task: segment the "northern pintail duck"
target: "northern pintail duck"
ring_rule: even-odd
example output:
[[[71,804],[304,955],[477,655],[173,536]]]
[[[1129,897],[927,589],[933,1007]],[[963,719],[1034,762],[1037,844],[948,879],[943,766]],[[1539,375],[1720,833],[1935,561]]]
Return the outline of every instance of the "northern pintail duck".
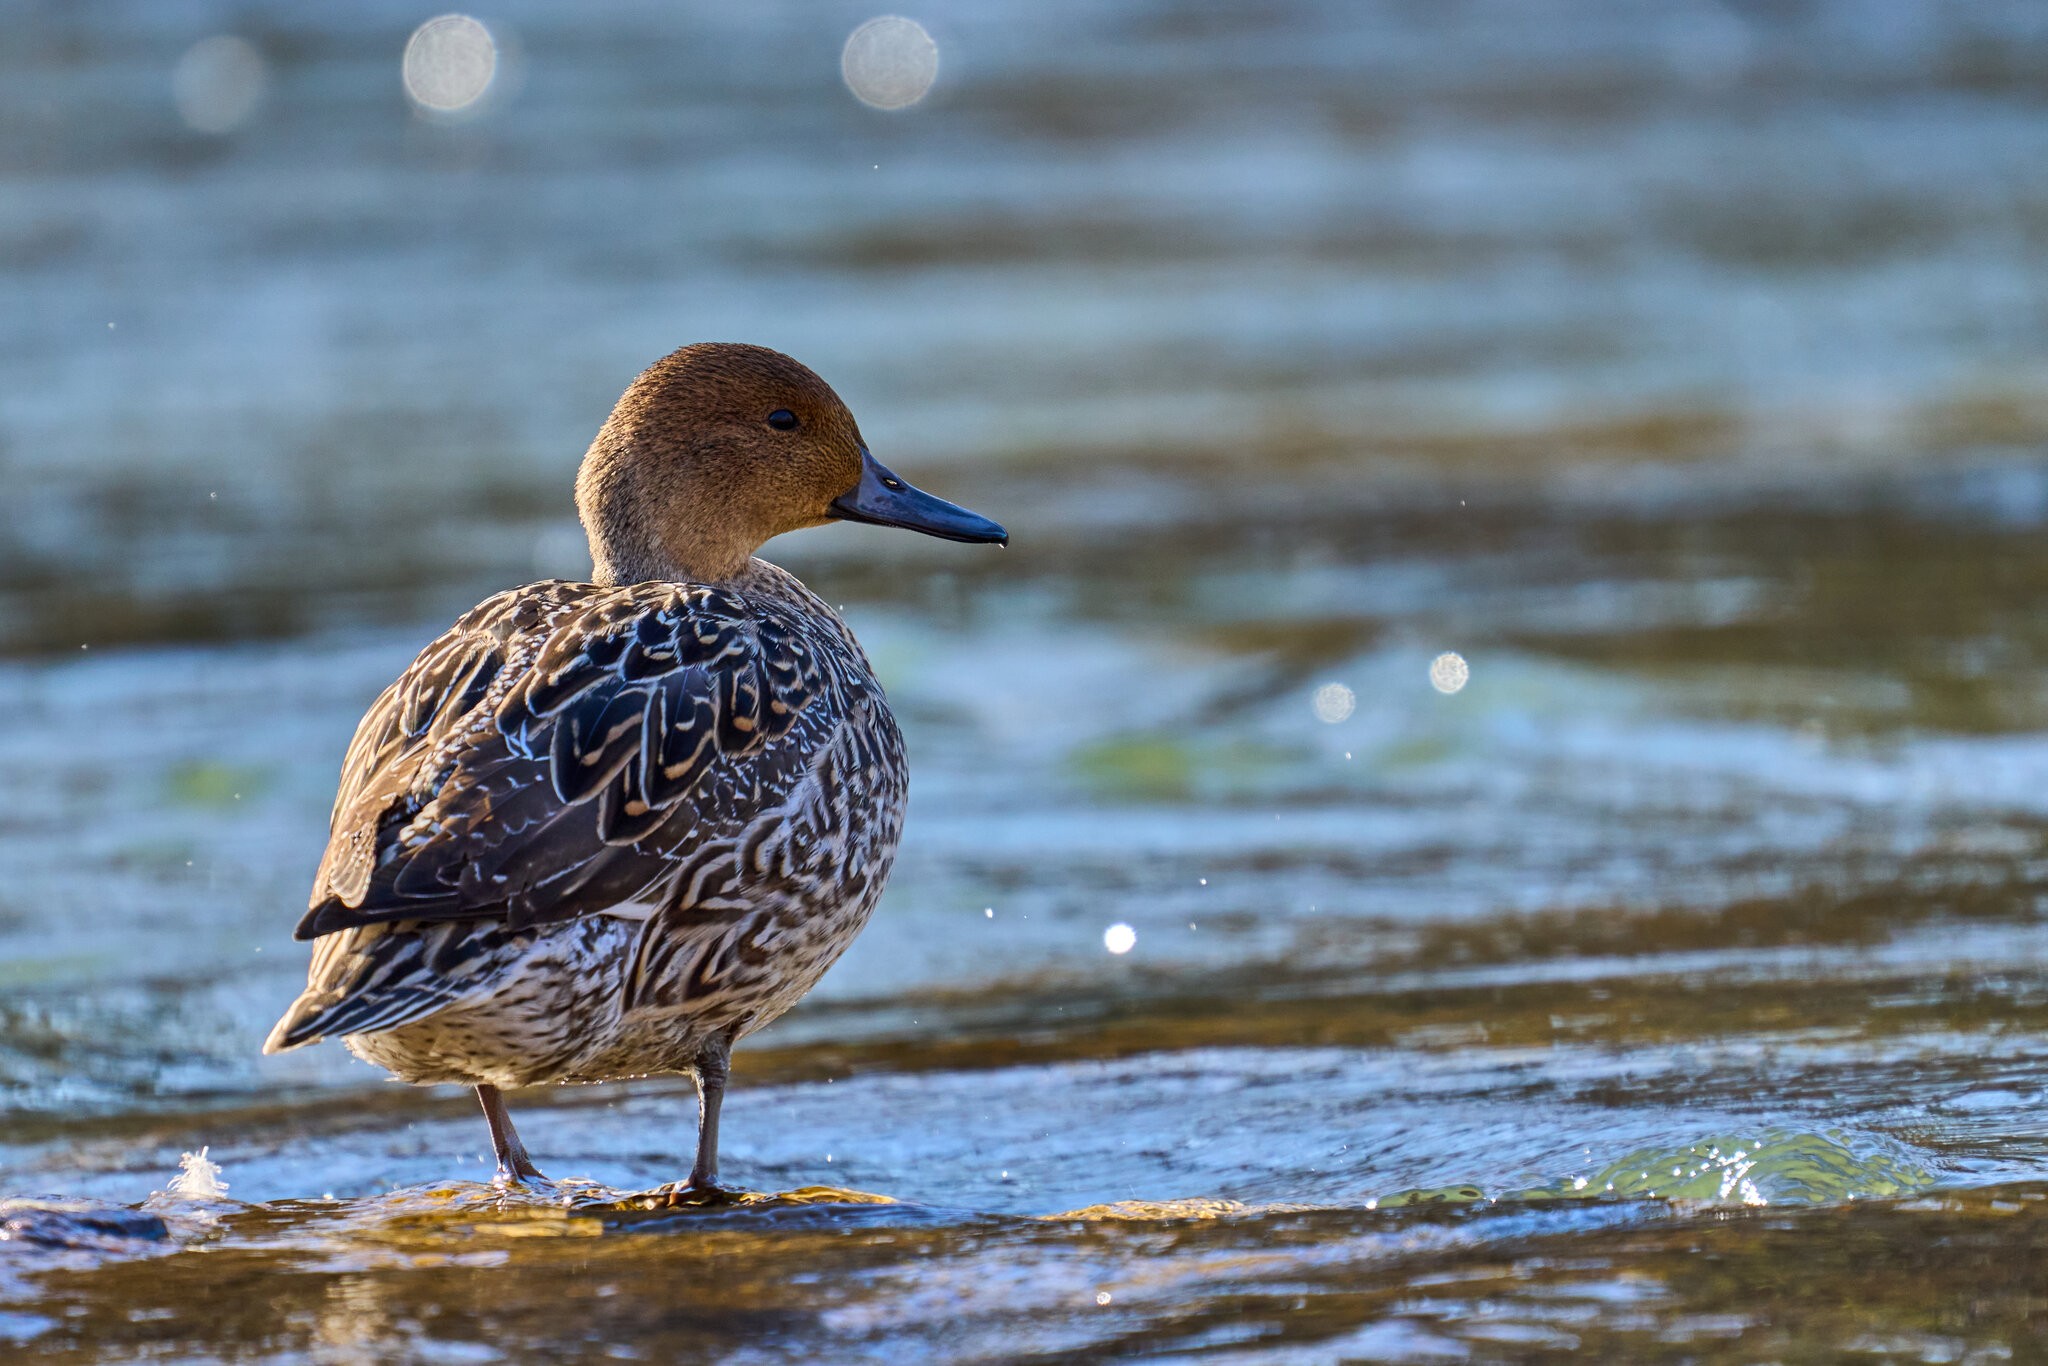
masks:
[[[907,774],[901,736],[867,658],[840,618],[799,580],[753,554],[771,536],[840,519],[901,527],[959,541],[1006,543],[1001,526],[910,486],[873,459],[841,398],[805,366],[763,347],[705,343],[661,359],[628,388],[584,457],[575,492],[595,563],[591,582],[541,581],[487,599],[426,648],[368,710],[345,757],[329,840],[297,938],[315,941],[307,986],[267,1038],[266,1053],[333,1037],[408,1083],[475,1086],[503,1180],[539,1177],[504,1108],[499,1088],[681,1072],[695,1077],[700,1099],[696,1156],[687,1189],[715,1185],[719,1113],[733,1042],[781,1015],[811,988],[869,920],[892,863],[902,823]]]

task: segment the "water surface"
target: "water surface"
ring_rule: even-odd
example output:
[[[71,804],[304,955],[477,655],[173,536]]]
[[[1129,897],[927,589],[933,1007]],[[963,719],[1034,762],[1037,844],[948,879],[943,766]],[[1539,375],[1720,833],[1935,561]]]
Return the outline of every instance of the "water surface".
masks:
[[[0,474],[0,1042],[0,1332],[15,1360],[1439,1360],[2023,1358],[2042,1330],[2048,1055],[2048,554],[2043,27],[2021,2],[1917,18],[1888,3],[1515,7],[979,5],[930,13],[941,83],[907,114],[862,110],[836,82],[836,46],[866,11],[809,5],[711,18],[626,7],[484,15],[509,37],[504,97],[463,124],[415,119],[395,80],[410,9],[36,8],[0,59],[0,281]],[[770,548],[847,611],[902,715],[915,776],[905,851],[875,923],[811,999],[742,1052],[726,1121],[725,1175],[762,1197],[722,1208],[647,1208],[691,1156],[688,1084],[661,1080],[515,1096],[523,1134],[559,1187],[499,1193],[470,1098],[395,1087],[333,1046],[265,1060],[255,1050],[305,968],[289,934],[319,852],[338,759],[362,706],[450,616],[497,586],[586,568],[566,497],[576,456],[627,376],[677,342],[724,335],[787,346],[838,384],[891,464],[1011,526],[1006,553],[832,527]],[[166,74],[190,41],[241,30],[274,64],[259,116],[225,137],[179,124]],[[1470,664],[1462,690],[1431,686],[1444,651]],[[224,1184],[178,1174],[203,1147]]]

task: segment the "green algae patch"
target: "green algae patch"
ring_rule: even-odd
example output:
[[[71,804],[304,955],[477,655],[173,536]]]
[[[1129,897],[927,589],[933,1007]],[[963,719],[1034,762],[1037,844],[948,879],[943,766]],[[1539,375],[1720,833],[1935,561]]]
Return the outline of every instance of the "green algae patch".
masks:
[[[1385,1210],[1422,1206],[1474,1204],[1488,1199],[1483,1190],[1476,1185],[1463,1184],[1432,1188],[1417,1188],[1399,1191],[1372,1201],[1370,1208]]]
[[[1196,763],[1188,745],[1164,736],[1117,737],[1081,748],[1069,762],[1074,775],[1095,794],[1111,798],[1164,800],[1191,797],[1195,784]]]
[[[1712,1137],[1678,1147],[1647,1147],[1634,1150],[1591,1175],[1570,1177],[1556,1183],[1489,1196],[1481,1186],[1469,1183],[1401,1190],[1369,1201],[1367,1208],[1381,1210],[1487,1202],[1503,1204],[1573,1200],[1657,1200],[1686,1205],[1764,1206],[1786,1204],[1814,1204],[1909,1196],[1934,1184],[1934,1176],[1882,1152],[1859,1154],[1837,1135],[1776,1131],[1761,1135]]]
[[[1266,791],[1305,755],[1240,739],[1221,743],[1193,743],[1168,735],[1156,733],[1113,737],[1077,748],[1068,758],[1068,772],[1093,796],[1108,801],[1147,802],[1225,800],[1253,795]]]
[[[193,760],[175,765],[164,775],[163,790],[166,801],[175,806],[206,809],[225,809],[255,798],[269,787],[271,779],[267,771],[259,767]]]
[[[1904,1196],[1934,1184],[1932,1175],[1882,1152],[1858,1154],[1837,1135],[1776,1131],[1759,1135],[1714,1137],[1676,1148],[1645,1148],[1633,1151],[1594,1174],[1515,1193],[1509,1199],[1634,1198],[1755,1206]]]

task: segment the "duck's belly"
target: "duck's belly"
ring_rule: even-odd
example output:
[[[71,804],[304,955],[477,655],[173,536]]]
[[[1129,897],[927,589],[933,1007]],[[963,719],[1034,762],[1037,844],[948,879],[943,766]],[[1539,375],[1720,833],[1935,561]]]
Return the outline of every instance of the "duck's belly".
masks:
[[[806,994],[865,926],[880,892],[879,877],[849,902],[827,906],[770,893],[742,912],[691,910],[647,921],[599,915],[541,928],[478,991],[422,1019],[385,1031],[348,1037],[353,1053],[410,1083],[516,1086],[591,1082],[691,1070],[708,1041],[739,1038],[778,1018]]]
[[[675,928],[654,923],[621,991],[625,1006],[607,1045],[594,1051],[558,1080],[583,1081],[691,1069],[704,1046],[712,1040],[735,1041],[777,1019],[808,993],[866,925],[876,899],[872,894],[821,913],[817,908],[758,906],[743,917],[706,919],[692,925],[687,912]]]

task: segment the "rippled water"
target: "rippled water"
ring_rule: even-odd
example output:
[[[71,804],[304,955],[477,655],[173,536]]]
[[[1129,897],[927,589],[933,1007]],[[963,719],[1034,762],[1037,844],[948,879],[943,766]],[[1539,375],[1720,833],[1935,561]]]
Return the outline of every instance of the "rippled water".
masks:
[[[414,9],[122,5],[25,9],[0,52],[0,475],[0,1197],[0,1339],[18,1360],[1235,1360],[2028,1358],[2048,1324],[2048,924],[2048,404],[2048,27],[2033,4],[1339,5],[967,5],[918,14],[940,50],[939,84],[908,112],[863,109],[838,82],[855,7],[501,9],[502,89],[469,121],[415,119],[397,81]],[[523,1134],[559,1187],[494,1192],[483,1125],[466,1094],[397,1088],[335,1049],[255,1055],[305,965],[289,934],[321,844],[338,756],[365,702],[449,616],[495,586],[584,567],[566,496],[575,458],[626,377],[677,342],[721,335],[786,346],[836,382],[892,465],[1012,527],[1000,554],[833,527],[771,549],[847,609],[902,714],[916,777],[905,851],[876,922],[813,998],[742,1053],[725,1126],[725,1175],[757,1194],[731,1206],[655,1207],[693,1144],[688,1085],[658,1081],[514,1096]],[[180,123],[170,73],[194,41],[241,33],[270,63],[256,114],[228,135]],[[1432,686],[1444,651],[1470,664],[1462,689]]]

